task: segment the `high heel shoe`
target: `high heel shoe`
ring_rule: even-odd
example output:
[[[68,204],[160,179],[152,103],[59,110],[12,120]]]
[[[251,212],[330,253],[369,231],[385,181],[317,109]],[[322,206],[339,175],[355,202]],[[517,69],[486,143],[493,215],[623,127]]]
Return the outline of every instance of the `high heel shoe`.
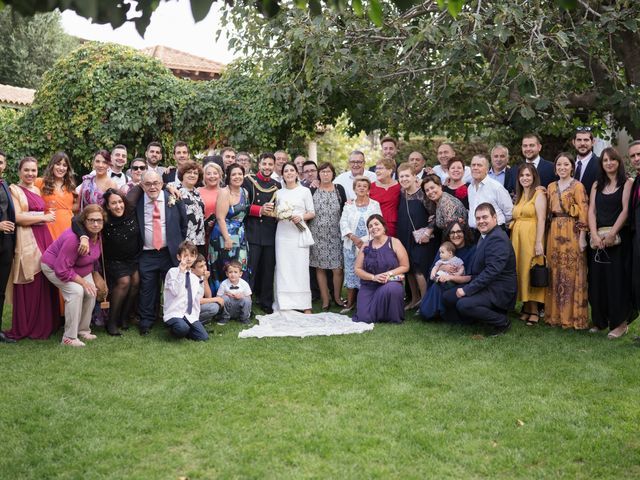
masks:
[[[330,308],[330,305],[325,305],[327,306],[322,306],[322,311],[324,312],[328,312]]]
[[[333,302],[337,308],[338,307],[342,308],[346,307],[347,303],[345,299],[340,298],[339,300],[335,300],[334,298]]]

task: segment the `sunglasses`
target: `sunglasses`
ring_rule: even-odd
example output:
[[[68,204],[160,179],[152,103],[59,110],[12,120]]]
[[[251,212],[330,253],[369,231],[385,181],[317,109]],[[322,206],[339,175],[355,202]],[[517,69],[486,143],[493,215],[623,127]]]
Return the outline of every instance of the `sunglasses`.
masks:
[[[577,128],[576,126],[576,131],[579,132],[590,132],[592,131],[592,127],[588,126],[578,126]]]
[[[141,165],[143,166],[133,166],[132,165],[131,170],[140,170],[144,171],[147,170],[147,166]]]

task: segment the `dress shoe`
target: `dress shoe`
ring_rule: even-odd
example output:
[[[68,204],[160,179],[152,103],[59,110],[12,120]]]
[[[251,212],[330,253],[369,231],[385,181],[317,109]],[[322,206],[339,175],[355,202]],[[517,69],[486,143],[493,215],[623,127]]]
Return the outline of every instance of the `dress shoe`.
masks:
[[[340,311],[339,313],[344,315],[345,314],[349,313],[353,308],[353,305],[349,306],[347,306],[341,310]]]
[[[508,331],[509,331],[511,327],[511,323],[508,319],[507,322],[504,326],[496,327],[494,327],[492,331],[488,335],[488,337],[495,337],[503,335]]]
[[[260,307],[266,315],[267,314],[271,314],[273,313],[273,309],[271,306],[267,306],[261,305]]]
[[[140,334],[140,336],[148,336],[150,334],[150,330],[149,329],[145,329],[141,328],[139,332]]]
[[[10,338],[5,335],[4,333],[0,332],[0,343],[4,343],[13,344],[17,343],[15,339]]]
[[[628,323],[624,322],[616,328],[610,331],[608,335],[607,336],[608,339],[616,339],[621,337],[627,333],[628,331]]]

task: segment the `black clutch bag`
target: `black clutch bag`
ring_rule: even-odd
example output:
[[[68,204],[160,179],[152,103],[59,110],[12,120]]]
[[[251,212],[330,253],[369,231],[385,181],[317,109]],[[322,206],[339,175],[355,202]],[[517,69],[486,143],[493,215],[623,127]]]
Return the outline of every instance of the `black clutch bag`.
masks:
[[[544,263],[542,265],[534,264],[535,256],[532,260],[532,265],[530,269],[530,286],[540,288],[548,287],[549,283],[549,275],[550,275],[548,267],[546,265],[546,256],[543,256]]]

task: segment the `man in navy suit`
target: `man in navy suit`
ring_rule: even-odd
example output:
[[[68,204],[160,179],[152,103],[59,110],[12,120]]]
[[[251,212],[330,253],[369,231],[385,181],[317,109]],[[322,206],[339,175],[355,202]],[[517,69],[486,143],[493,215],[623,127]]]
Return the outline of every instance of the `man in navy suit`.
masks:
[[[590,127],[577,127],[572,143],[577,152],[574,178],[581,182],[584,186],[588,197],[591,192],[591,188],[596,179],[599,168],[599,160],[593,151],[594,142],[594,138]]]
[[[148,334],[156,318],[156,306],[159,302],[159,280],[164,277],[169,269],[178,265],[177,253],[179,244],[185,239],[187,228],[186,210],[182,201],[176,201],[162,189],[163,183],[160,175],[152,171],[146,171],[142,177],[141,183],[144,193],[136,203],[136,211],[143,243],[143,249],[139,261],[140,284],[139,307],[140,320],[139,327],[141,336]]]
[[[481,322],[493,328],[491,336],[501,335],[509,329],[511,324],[506,315],[515,305],[517,289],[516,263],[514,250],[508,237],[502,228],[498,227],[496,211],[490,203],[482,203],[475,209],[475,217],[477,228],[481,234],[471,268],[471,281],[463,286],[447,290],[443,296],[445,307],[445,319],[457,323],[470,323]]]
[[[0,256],[0,343],[16,343],[16,341],[7,337],[2,333],[1,322],[1,315],[5,299],[5,291],[11,271],[15,247],[15,211],[11,195],[9,191],[7,183],[1,178],[6,166],[6,154],[0,150]]]
[[[536,167],[540,180],[541,185],[546,188],[551,183],[557,179],[555,172],[555,168],[553,163],[544,159],[539,155],[542,147],[538,134],[530,133],[523,136],[521,147],[525,162],[532,164]],[[516,176],[515,182],[517,182],[517,174]]]
[[[491,150],[490,154],[491,160],[491,168],[488,173],[489,177],[501,183],[513,198],[515,194],[515,169],[509,168],[509,153],[508,148],[500,144],[496,144]]]

